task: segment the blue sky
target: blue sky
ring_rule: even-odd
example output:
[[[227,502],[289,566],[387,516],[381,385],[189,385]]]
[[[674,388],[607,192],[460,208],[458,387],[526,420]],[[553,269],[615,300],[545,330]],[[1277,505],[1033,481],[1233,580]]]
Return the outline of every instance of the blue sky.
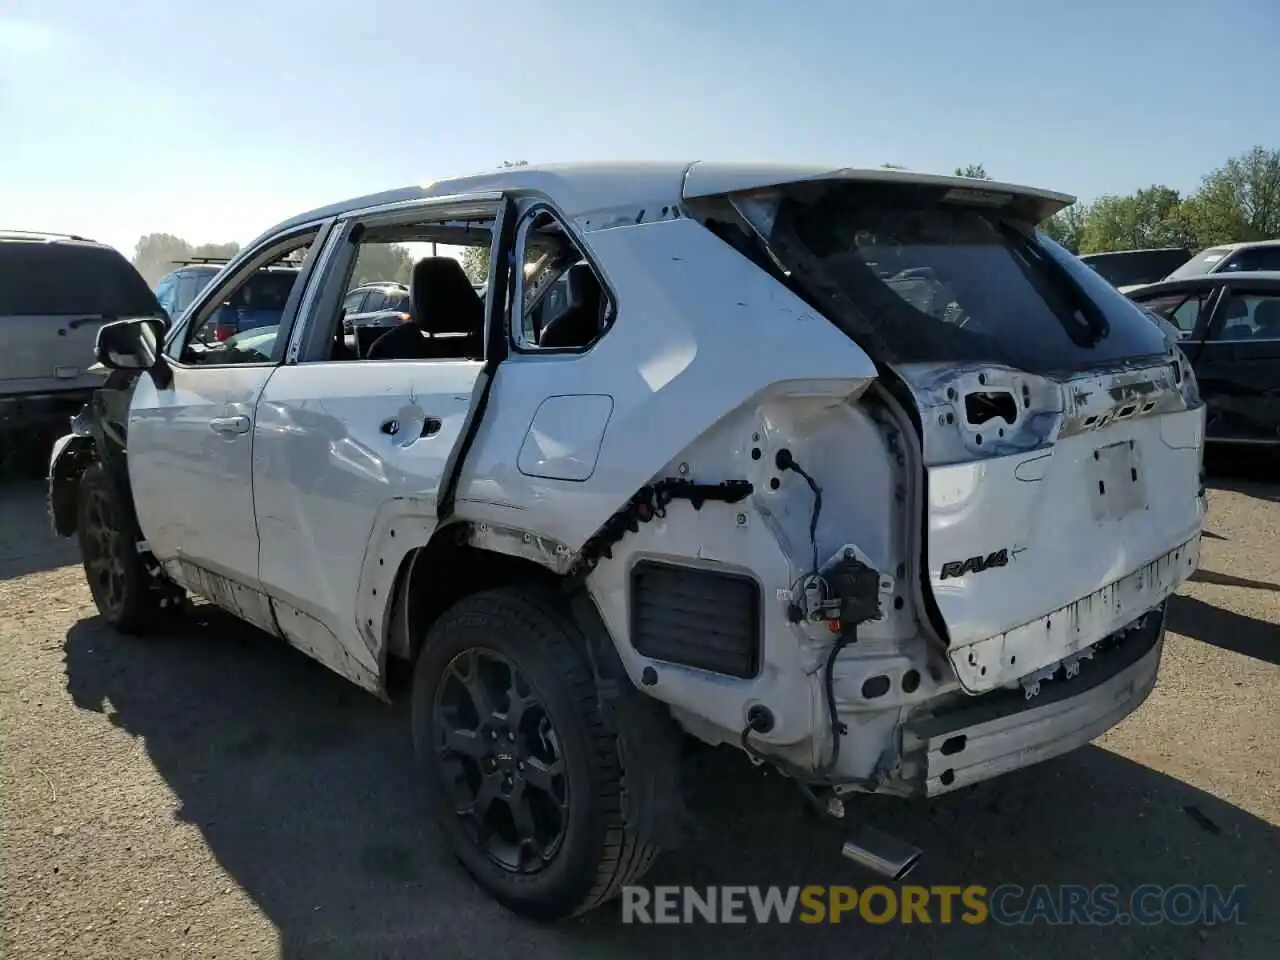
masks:
[[[542,0],[536,3],[411,0],[161,2],[157,0],[0,0],[0,226],[82,232],[131,252],[140,233],[164,230],[197,242],[248,239],[281,217],[347,196],[492,167],[502,160],[751,159],[875,166],[886,161],[943,173],[962,163],[982,162],[995,177],[1058,189],[1086,198],[1161,182],[1188,191],[1205,172],[1255,144],[1280,147],[1280,99],[1275,94],[1280,51],[1280,3],[1275,0],[1087,0],[830,2]]]

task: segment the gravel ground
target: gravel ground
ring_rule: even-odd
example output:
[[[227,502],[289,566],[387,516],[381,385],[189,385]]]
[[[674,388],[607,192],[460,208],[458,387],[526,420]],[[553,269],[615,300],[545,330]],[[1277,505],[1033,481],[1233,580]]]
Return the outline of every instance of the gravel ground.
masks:
[[[1216,957],[1244,960],[1276,957],[1280,890],[1280,487],[1236,478],[1216,482],[1200,572],[1175,601],[1162,676],[1148,703],[1094,746],[925,805],[869,800],[862,809],[881,827],[917,842],[927,853],[912,881],[928,884],[1114,883],[1126,891],[1142,883],[1248,885],[1251,908],[1247,926],[1070,928],[918,925],[633,927],[622,924],[616,906],[556,927],[525,923],[493,904],[460,872],[425,819],[410,771],[405,707],[384,705],[288,648],[207,608],[178,634],[144,641],[117,636],[96,620],[73,545],[47,533],[41,485],[9,484],[0,495],[0,957],[479,957],[514,951],[520,957],[728,956],[1003,957]],[[647,879],[653,884],[867,884],[871,878],[837,857],[838,834],[802,815],[793,789],[732,757],[713,753],[701,760],[694,787],[703,831],[689,847],[662,860]]]

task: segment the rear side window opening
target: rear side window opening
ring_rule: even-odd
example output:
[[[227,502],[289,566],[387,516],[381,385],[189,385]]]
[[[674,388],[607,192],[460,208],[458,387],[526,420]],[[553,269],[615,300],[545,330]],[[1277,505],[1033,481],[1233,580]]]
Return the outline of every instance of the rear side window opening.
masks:
[[[998,363],[1041,375],[1164,354],[1167,348],[1163,333],[1142,311],[1088,266],[1018,216],[1009,204],[986,205],[983,193],[969,190],[960,201],[952,200],[946,187],[846,182],[800,184],[735,199],[736,208],[766,244],[790,282],[817,307],[827,302],[827,316],[856,337],[859,326],[873,330],[889,362]]]
[[[0,316],[100,316],[113,318],[157,315],[159,308],[157,300],[140,274],[117,250],[107,247],[83,243],[4,241],[0,243]]]

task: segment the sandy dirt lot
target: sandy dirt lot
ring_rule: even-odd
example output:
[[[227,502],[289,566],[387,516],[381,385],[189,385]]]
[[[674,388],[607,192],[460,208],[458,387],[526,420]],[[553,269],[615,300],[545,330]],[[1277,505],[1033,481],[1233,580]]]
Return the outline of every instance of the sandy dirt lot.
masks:
[[[1274,958],[1280,930],[1280,486],[1235,477],[1215,484],[1201,571],[1175,601],[1161,679],[1147,704],[1098,743],[1049,763],[922,805],[875,799],[859,808],[879,826],[917,842],[927,853],[913,880],[925,884],[1115,884],[1126,891],[1142,883],[1248,885],[1250,908],[1246,926],[1027,927],[912,925],[634,927],[622,924],[616,905],[558,927],[529,924],[495,906],[460,872],[426,819],[411,772],[406,707],[385,705],[272,639],[207,610],[174,635],[144,640],[119,637],[96,621],[74,544],[48,534],[40,484],[8,484],[0,490],[0,952],[6,958],[399,957],[758,957],[787,956],[1003,958]],[[802,815],[794,789],[732,756],[711,754],[700,761],[693,784],[702,832],[689,847],[660,861],[646,882],[693,884],[869,884],[873,879],[838,857],[838,833]]]

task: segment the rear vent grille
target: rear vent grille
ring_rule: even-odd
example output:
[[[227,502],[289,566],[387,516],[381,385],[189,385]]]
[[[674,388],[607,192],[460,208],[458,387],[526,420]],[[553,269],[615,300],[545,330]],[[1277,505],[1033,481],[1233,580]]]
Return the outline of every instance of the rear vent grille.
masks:
[[[636,651],[647,657],[745,679],[758,676],[760,663],[760,595],[758,584],[749,577],[645,560],[634,566],[631,576],[631,642]]]

